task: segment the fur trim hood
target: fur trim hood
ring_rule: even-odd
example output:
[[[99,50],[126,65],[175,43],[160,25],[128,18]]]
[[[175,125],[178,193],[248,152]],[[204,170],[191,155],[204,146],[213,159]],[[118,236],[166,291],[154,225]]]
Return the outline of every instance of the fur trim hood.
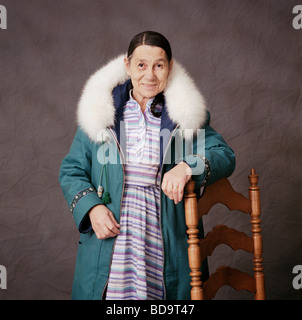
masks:
[[[82,128],[92,141],[97,141],[100,132],[104,129],[114,125],[116,107],[115,109],[112,92],[117,85],[125,83],[130,78],[127,73],[124,64],[124,55],[119,56],[97,71],[90,77],[85,85],[78,105],[77,116],[78,125]],[[167,111],[170,118],[174,123],[178,124],[180,129],[193,129],[195,131],[203,126],[207,118],[207,111],[204,98],[197,88],[193,80],[182,66],[174,60],[173,66],[164,91]]]

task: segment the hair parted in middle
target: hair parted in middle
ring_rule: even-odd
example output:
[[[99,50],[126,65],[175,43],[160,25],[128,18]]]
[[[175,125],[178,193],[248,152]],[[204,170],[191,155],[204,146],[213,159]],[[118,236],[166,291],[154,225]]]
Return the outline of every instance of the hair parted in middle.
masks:
[[[127,53],[127,59],[131,59],[133,53],[136,48],[142,45],[147,45],[159,47],[163,49],[165,52],[169,63],[172,59],[172,52],[170,44],[168,40],[161,34],[157,32],[151,31],[145,31],[140,33],[133,37],[129,45]]]

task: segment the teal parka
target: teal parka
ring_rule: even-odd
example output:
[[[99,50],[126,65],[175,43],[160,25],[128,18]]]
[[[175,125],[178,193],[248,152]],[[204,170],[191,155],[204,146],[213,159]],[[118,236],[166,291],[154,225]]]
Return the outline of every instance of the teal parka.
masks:
[[[97,193],[98,185],[106,186],[112,201],[106,205],[119,223],[124,184],[124,162],[123,107],[128,100],[131,87],[131,81],[126,74],[123,62],[123,56],[119,56],[95,73],[86,84],[78,108],[78,129],[68,154],[62,162],[59,179],[62,190],[80,234],[72,293],[72,299],[103,299],[110,271],[113,248],[116,238],[98,239],[92,229],[88,213],[95,206],[103,203]],[[224,140],[210,125],[210,116],[205,106],[204,100],[188,73],[175,61],[164,92],[165,100],[161,116],[160,179],[182,159],[192,167],[192,178],[196,183],[196,193],[200,196],[200,190],[218,179],[231,175],[235,166],[235,159],[233,151]],[[165,299],[181,300],[190,299],[190,283],[188,259],[188,249],[183,201],[176,205],[161,190],[160,205],[161,229],[164,258],[164,270],[163,275]],[[206,260],[203,265],[203,277],[206,278],[208,274]],[[108,182],[105,174],[101,176],[102,166],[106,163]],[[202,223],[200,229],[203,235]]]

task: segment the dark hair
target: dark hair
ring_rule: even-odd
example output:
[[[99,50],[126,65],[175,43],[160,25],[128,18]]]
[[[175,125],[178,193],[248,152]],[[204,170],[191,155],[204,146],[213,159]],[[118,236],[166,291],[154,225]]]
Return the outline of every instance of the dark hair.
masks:
[[[162,48],[165,52],[169,63],[172,59],[172,52],[170,44],[168,40],[161,34],[157,32],[151,31],[145,31],[140,33],[133,37],[130,43],[128,49],[127,56],[130,60],[133,53],[136,48],[142,45],[147,45],[154,46]]]

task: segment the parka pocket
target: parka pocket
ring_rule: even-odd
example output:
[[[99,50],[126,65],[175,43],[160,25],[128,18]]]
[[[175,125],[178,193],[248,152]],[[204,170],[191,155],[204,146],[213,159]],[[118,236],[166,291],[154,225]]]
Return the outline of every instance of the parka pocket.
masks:
[[[92,238],[94,234],[94,231],[92,230],[87,233],[82,233],[80,234],[79,245],[84,244]]]
[[[91,300],[93,298],[95,286],[95,282],[97,278],[99,267],[99,260],[100,252],[102,247],[103,241],[97,239],[95,234],[93,231],[86,234],[81,234],[79,242],[73,285],[73,294],[85,297],[85,299]]]

